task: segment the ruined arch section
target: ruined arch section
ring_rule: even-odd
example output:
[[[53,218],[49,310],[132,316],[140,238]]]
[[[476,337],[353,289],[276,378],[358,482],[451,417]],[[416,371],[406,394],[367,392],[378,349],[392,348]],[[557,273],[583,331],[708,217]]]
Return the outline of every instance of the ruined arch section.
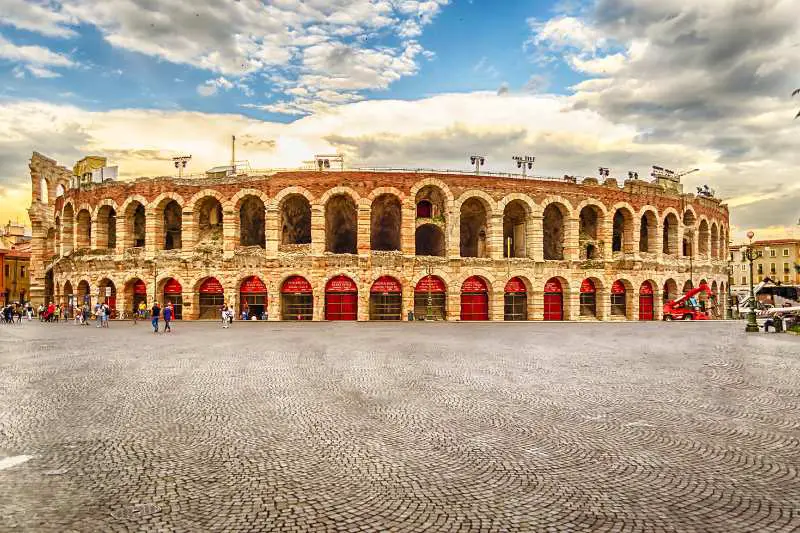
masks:
[[[336,254],[357,254],[358,216],[358,210],[356,200],[347,193],[338,193],[328,197],[325,203],[325,251]]]
[[[542,220],[542,251],[544,260],[562,260],[566,258],[567,238],[569,227],[570,209],[570,205],[566,200],[558,198],[553,198],[543,203]]]
[[[370,249],[374,251],[400,251],[402,244],[402,203],[400,197],[390,192],[385,192],[377,196],[372,200],[370,210]]]
[[[475,194],[457,202],[457,206],[459,210],[459,249],[461,257],[488,258],[490,249],[490,218],[493,211],[493,205],[482,195]]]

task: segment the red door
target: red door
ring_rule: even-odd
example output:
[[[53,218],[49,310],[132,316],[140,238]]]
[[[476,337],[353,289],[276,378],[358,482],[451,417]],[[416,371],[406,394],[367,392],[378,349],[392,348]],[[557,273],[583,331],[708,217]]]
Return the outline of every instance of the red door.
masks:
[[[462,286],[461,303],[461,320],[466,321],[480,321],[489,319],[488,306],[488,289],[485,283],[480,277],[473,276],[464,281]]]
[[[640,288],[639,303],[639,321],[647,321],[654,320],[654,299],[653,290],[651,284],[645,281]]]
[[[351,321],[357,320],[358,297],[357,288],[354,282],[346,276],[340,275],[331,279],[326,286],[325,303],[325,320],[338,321],[342,320]]]
[[[563,290],[560,282],[557,278],[552,278],[545,284],[544,295],[544,320],[549,321],[559,321],[563,320]]]

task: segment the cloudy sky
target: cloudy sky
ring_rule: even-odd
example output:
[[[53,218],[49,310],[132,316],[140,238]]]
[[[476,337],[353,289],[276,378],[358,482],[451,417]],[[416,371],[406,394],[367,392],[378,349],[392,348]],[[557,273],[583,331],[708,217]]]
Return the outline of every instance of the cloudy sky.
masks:
[[[237,153],[255,168],[293,167],[317,153],[340,151],[352,166],[393,166],[467,169],[469,153],[486,154],[487,170],[510,171],[514,154],[535,154],[538,174],[594,175],[600,165],[622,178],[632,169],[644,177],[653,163],[677,169],[699,167],[702,171],[685,178],[687,192],[706,183],[732,206],[732,222],[739,235],[751,228],[765,238],[797,233],[800,205],[800,120],[793,120],[800,103],[789,96],[800,83],[800,19],[796,0],[347,0],[0,0],[0,220],[25,216],[31,193],[26,163],[34,149],[68,166],[87,153],[106,155],[124,177],[171,174],[171,156],[192,153],[191,171],[201,172],[228,159],[230,134],[237,134]]]

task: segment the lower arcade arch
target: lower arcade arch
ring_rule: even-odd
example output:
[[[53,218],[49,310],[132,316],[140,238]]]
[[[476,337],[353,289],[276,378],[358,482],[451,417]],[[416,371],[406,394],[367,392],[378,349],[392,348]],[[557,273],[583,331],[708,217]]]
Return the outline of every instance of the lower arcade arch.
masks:
[[[594,279],[588,278],[582,281],[579,291],[579,316],[584,317],[598,318],[597,295],[598,293],[597,284]]]
[[[528,308],[527,288],[525,283],[520,277],[515,277],[508,280],[504,289],[504,321],[524,321],[528,320]]]
[[[220,318],[222,308],[225,303],[224,289],[219,281],[214,277],[208,277],[203,280],[198,287],[199,319],[216,319]]]
[[[650,321],[655,320],[656,315],[655,310],[655,288],[650,281],[644,281],[639,288],[639,314],[638,319],[641,321]]]
[[[239,288],[239,315],[244,320],[267,320],[268,316],[268,294],[267,287],[258,276],[249,276],[242,281]]]
[[[369,310],[369,319],[377,321],[395,321],[402,320],[402,291],[401,284],[394,278],[390,276],[380,276],[372,285],[370,289]]]
[[[313,290],[311,284],[302,276],[295,275],[288,278],[282,283],[280,291],[281,311],[281,319],[289,321],[305,321],[313,319]]]
[[[626,280],[618,279],[612,284],[610,292],[610,311],[612,317],[630,318],[629,314],[632,308],[632,304],[630,300],[632,292],[628,282]]]
[[[125,311],[131,313],[136,313],[143,302],[147,306],[147,284],[139,278],[135,278],[128,281],[123,288],[125,299],[127,303]]]
[[[183,319],[183,295],[182,286],[180,282],[174,278],[168,278],[162,282],[162,290],[161,288],[162,299],[161,303],[163,308],[164,307],[171,303],[173,310],[173,319]]]
[[[463,321],[484,321],[489,319],[489,306],[488,287],[485,281],[479,276],[471,276],[464,281],[461,288],[461,302],[460,319]]]
[[[543,298],[543,319],[546,321],[561,321],[565,319],[564,306],[564,292],[562,283],[560,279],[554,277],[545,282]]]
[[[414,290],[414,315],[419,320],[446,320],[446,311],[447,291],[445,283],[440,277],[432,275],[427,275],[418,281]]]
[[[332,321],[353,321],[357,320],[358,305],[358,290],[356,284],[348,277],[344,275],[336,275],[327,282],[325,289],[325,319]]]
[[[117,298],[116,287],[113,281],[107,278],[103,278],[98,285],[98,303],[105,304],[109,307],[111,318],[115,318],[117,311],[116,307],[117,303]]]
[[[91,296],[90,295],[90,286],[88,280],[81,280],[78,284],[77,288],[77,292],[76,305],[78,306],[89,305]]]

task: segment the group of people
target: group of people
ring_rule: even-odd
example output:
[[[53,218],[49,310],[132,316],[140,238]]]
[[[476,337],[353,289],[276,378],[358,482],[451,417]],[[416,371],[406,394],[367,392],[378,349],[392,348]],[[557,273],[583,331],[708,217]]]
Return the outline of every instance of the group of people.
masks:
[[[0,308],[0,322],[7,324],[21,323],[23,315],[27,315],[29,321],[31,319],[31,314],[32,310],[29,310],[30,304],[27,307],[18,303],[12,303]]]
[[[156,300],[150,310],[151,318],[151,323],[155,334],[159,333],[159,319],[163,312],[164,328],[163,332],[171,332],[171,322],[174,316],[174,309],[170,301],[163,309]]]

